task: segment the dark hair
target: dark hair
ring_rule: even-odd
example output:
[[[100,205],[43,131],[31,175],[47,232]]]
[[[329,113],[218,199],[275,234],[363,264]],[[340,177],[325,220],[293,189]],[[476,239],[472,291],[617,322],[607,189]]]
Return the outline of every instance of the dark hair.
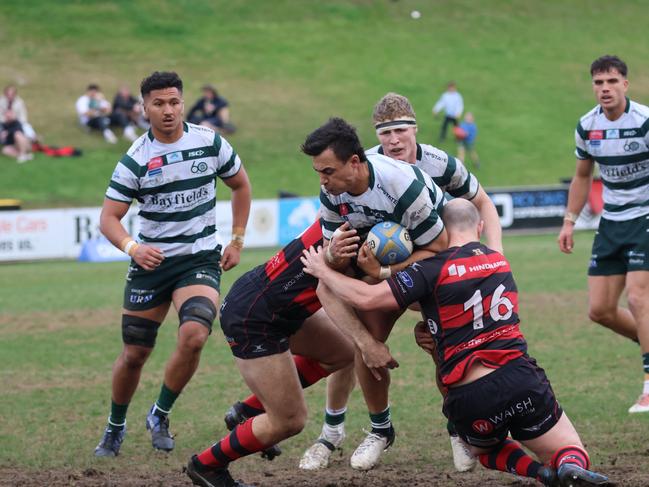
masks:
[[[161,72],[157,71],[142,80],[140,87],[142,97],[143,96],[148,95],[151,91],[160,89],[171,88],[177,88],[181,94],[183,90],[183,84],[181,79],[176,72]]]
[[[86,90],[88,91],[93,90],[99,91],[100,89],[99,85],[93,83],[88,85]]]
[[[201,90],[205,91],[209,91],[213,97],[217,97],[218,95],[218,93],[216,89],[213,85],[209,84],[205,84],[207,85],[202,86]]]
[[[346,163],[354,154],[358,155],[361,161],[366,161],[365,153],[357,134],[355,128],[342,119],[334,117],[329,119],[326,123],[308,135],[301,147],[302,152],[310,156],[318,156],[327,149],[331,148],[337,158]]]
[[[597,73],[607,72],[613,69],[617,70],[622,76],[626,78],[628,69],[626,63],[616,56],[609,55],[605,55],[598,58],[591,64],[590,71],[591,76]]]

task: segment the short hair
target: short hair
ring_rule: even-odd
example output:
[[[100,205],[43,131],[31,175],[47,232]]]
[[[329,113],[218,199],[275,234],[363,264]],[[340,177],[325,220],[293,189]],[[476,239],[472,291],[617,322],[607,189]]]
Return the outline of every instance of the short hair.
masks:
[[[86,90],[88,91],[93,90],[99,91],[100,89],[99,85],[94,83],[92,83],[88,85]]]
[[[462,198],[455,198],[447,203],[443,208],[442,219],[449,232],[454,230],[463,231],[476,229],[481,219],[478,211],[474,204]]]
[[[591,76],[597,73],[607,72],[613,69],[617,70],[622,76],[626,78],[628,70],[626,63],[618,57],[614,55],[605,55],[598,58],[591,64],[590,71]]]
[[[389,92],[380,99],[374,108],[372,117],[374,123],[397,119],[403,117],[416,118],[414,110],[408,99],[406,97],[393,92]]]
[[[181,94],[183,90],[183,82],[176,72],[162,72],[156,71],[142,80],[140,87],[142,97],[148,95],[151,91],[168,88],[177,88]]]
[[[211,96],[217,97],[218,95],[217,89],[212,85],[210,84],[206,84],[202,86],[201,90],[204,91],[208,91],[213,95]]]
[[[355,128],[342,119],[335,117],[329,119],[326,123],[308,135],[301,147],[302,152],[313,157],[322,154],[326,149],[331,148],[337,158],[346,163],[355,153],[361,161],[367,161],[365,153],[357,134]]]

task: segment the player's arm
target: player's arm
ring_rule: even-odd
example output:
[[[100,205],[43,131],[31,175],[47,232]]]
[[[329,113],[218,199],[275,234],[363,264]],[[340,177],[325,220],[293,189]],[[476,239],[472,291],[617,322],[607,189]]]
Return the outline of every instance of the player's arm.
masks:
[[[575,174],[570,185],[568,195],[568,201],[562,227],[558,238],[558,242],[560,250],[565,253],[571,253],[574,245],[573,234],[576,220],[586,203],[592,182],[594,163],[592,159],[577,159]]]
[[[358,249],[360,238],[357,234],[357,231],[350,226],[348,222],[345,222],[334,231],[331,239],[324,239],[325,262],[333,269],[341,271],[347,268],[351,262],[352,258],[356,257]]]
[[[322,248],[314,249],[313,247],[306,251],[301,259],[304,266],[305,272],[317,278],[336,294],[344,302],[359,310],[393,310],[400,309],[400,305],[396,300],[387,282],[381,282],[377,284],[371,285],[357,279],[352,278],[334,270],[325,263],[325,252]]]
[[[232,190],[231,196],[232,226],[232,238],[229,244],[225,247],[221,261],[221,266],[224,272],[236,266],[240,260],[240,253],[244,243],[245,230],[249,216],[251,204],[251,185],[243,164],[234,176],[223,179],[224,183]]]
[[[105,237],[116,247],[128,254],[134,261],[147,271],[150,271],[158,267],[164,258],[164,256],[160,249],[152,246],[138,243],[131,237],[121,223],[121,219],[125,216],[131,204],[106,198],[105,197],[100,216],[100,230]]]
[[[481,218],[484,222],[484,230],[488,247],[503,254],[502,235],[502,230],[499,217],[495,206],[492,201],[482,187],[480,186],[476,195],[471,201],[475,205],[479,212]]]

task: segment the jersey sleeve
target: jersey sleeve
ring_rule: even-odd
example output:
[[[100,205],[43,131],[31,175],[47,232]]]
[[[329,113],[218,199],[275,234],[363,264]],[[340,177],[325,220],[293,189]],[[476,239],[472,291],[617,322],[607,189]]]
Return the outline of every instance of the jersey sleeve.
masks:
[[[336,207],[331,201],[325,192],[321,188],[320,195],[320,211],[323,237],[328,240],[331,240],[333,233],[338,227],[345,222],[339,213]]]
[[[575,141],[576,145],[575,154],[576,158],[581,160],[592,159],[592,156],[588,153],[587,148],[586,142],[587,138],[587,133],[583,128],[580,121],[577,125],[575,132]]]
[[[431,295],[434,291],[437,277],[440,273],[445,260],[437,257],[433,257],[428,259],[414,263],[390,277],[387,282],[396,300],[400,307],[405,308],[411,304]]]
[[[138,165],[136,161],[127,154],[121,158],[116,167],[111,178],[107,191],[105,195],[108,199],[129,204],[131,203],[133,199],[138,199],[138,194],[140,186],[140,179],[142,168]]]
[[[217,169],[216,167],[217,176],[222,179],[226,179],[235,176],[239,171],[242,165],[240,158],[228,141],[220,136],[219,134],[215,133],[214,142],[214,147],[216,148],[217,158]]]
[[[454,197],[459,197],[470,200],[476,196],[479,188],[479,184],[477,178],[467,170],[462,161],[452,156],[447,154],[448,160],[447,170],[444,175],[448,174],[448,182],[446,188],[447,192]]]
[[[417,176],[398,200],[394,210],[395,221],[399,221],[408,231],[415,246],[422,247],[431,243],[439,236],[444,229],[444,225],[438,211],[443,205],[443,194],[440,188],[436,186],[428,176],[424,175],[418,167],[410,166]]]

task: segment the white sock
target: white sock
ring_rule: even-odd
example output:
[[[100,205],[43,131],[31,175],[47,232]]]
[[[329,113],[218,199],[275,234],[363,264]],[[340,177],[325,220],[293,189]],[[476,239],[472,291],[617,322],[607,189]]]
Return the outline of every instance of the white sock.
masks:
[[[645,380],[644,382],[643,389],[643,394],[649,394],[649,380]]]

